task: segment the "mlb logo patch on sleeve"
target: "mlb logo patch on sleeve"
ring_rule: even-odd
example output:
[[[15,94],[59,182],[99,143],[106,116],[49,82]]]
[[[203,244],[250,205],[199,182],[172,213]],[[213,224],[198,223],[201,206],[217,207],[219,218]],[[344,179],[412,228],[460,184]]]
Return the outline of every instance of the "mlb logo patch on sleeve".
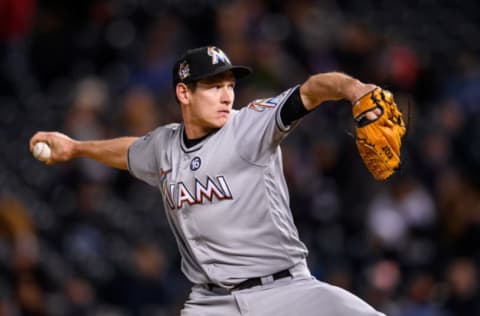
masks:
[[[279,95],[271,98],[262,99],[258,99],[253,101],[248,105],[248,109],[250,109],[258,112],[262,112],[268,109],[274,108],[278,105],[282,103],[287,95],[289,95],[289,93],[291,89],[285,91]]]

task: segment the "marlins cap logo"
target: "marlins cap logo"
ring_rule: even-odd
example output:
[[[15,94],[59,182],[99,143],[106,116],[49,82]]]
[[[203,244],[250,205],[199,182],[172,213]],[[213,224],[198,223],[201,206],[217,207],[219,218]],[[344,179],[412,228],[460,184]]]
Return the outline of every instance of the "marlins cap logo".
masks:
[[[230,60],[222,50],[218,48],[213,46],[209,46],[207,50],[207,54],[212,57],[212,64],[216,64],[220,61],[225,64],[231,64]]]
[[[180,79],[183,81],[185,79],[190,76],[190,67],[187,61],[183,61],[179,66],[178,74]]]

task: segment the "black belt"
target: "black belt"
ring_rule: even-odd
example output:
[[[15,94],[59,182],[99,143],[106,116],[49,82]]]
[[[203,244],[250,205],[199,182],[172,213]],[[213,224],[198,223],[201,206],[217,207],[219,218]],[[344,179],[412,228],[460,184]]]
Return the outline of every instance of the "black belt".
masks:
[[[262,278],[258,277],[256,278],[251,278],[244,281],[236,285],[232,288],[228,290],[229,292],[241,290],[246,289],[257,286],[262,285]],[[288,269],[275,273],[271,276],[274,280],[278,280],[284,278],[290,277],[292,276],[289,270]],[[215,288],[220,288],[216,285],[214,284],[209,283],[211,284],[207,284],[208,288],[211,290]]]

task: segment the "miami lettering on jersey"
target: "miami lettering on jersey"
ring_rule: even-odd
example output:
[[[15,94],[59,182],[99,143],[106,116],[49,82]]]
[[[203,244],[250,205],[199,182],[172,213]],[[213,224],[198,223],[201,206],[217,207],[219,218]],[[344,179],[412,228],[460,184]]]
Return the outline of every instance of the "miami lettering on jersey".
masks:
[[[259,112],[262,112],[270,108],[274,108],[282,102],[283,102],[284,98],[288,95],[291,89],[290,89],[283,92],[279,95],[274,97],[263,99],[258,99],[253,101],[249,103],[248,108],[249,109]]]
[[[199,204],[203,204],[207,200],[211,202],[215,196],[217,200],[233,199],[232,194],[224,177],[222,176],[217,176],[215,180],[207,176],[206,182],[205,184],[196,178],[195,179],[195,184],[193,189],[189,190],[183,182],[180,182],[172,184],[163,183],[162,190],[169,206],[173,210],[182,208],[185,202],[190,205]]]

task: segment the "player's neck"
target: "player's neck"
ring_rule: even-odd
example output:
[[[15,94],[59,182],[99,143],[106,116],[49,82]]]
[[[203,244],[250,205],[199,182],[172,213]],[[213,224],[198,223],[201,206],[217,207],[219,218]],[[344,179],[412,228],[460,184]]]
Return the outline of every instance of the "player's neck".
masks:
[[[182,134],[184,145],[188,148],[192,147],[201,142],[211,134],[208,134],[204,136],[199,138],[191,139],[187,138],[185,130],[184,130]]]
[[[216,129],[203,127],[192,124],[185,123],[184,126],[184,131],[186,139],[193,140],[203,138],[212,133],[216,130]]]

